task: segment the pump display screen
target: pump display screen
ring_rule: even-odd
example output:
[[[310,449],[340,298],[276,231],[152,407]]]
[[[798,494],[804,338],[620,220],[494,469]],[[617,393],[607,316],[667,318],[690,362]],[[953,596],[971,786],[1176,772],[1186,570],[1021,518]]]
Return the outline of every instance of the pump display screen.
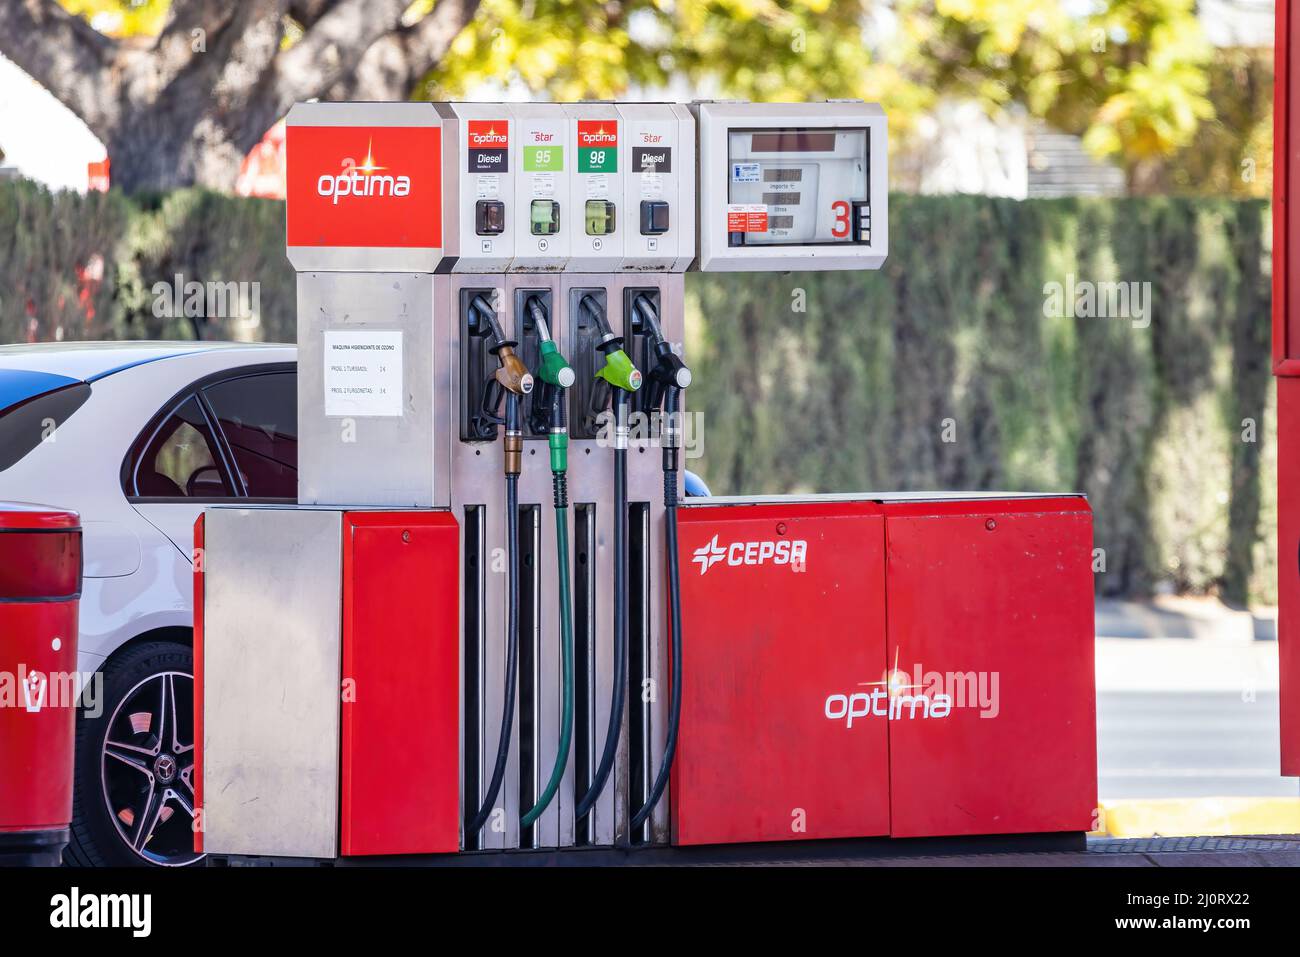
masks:
[[[867,128],[788,129],[730,129],[727,141],[728,163],[727,223],[728,245],[768,245],[855,244],[870,243],[870,154]]]
[[[836,133],[832,131],[801,131],[778,130],[751,133],[751,147],[754,152],[778,153],[831,152],[836,148]]]

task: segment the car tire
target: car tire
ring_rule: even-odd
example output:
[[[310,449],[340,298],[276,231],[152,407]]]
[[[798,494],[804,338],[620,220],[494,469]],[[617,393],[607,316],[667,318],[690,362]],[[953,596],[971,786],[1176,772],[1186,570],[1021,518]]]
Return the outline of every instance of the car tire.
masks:
[[[102,703],[91,716],[83,707],[76,728],[73,814],[70,842],[64,854],[65,863],[78,866],[183,866],[202,859],[192,851],[193,791],[193,653],[191,647],[172,641],[146,641],[126,647],[105,662],[97,694]],[[153,821],[145,832],[144,820]]]

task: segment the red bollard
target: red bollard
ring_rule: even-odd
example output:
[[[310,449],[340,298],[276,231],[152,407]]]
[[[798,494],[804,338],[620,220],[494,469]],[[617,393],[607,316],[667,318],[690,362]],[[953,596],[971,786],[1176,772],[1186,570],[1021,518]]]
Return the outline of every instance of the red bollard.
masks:
[[[73,783],[73,754],[77,698],[81,690],[77,672],[78,605],[82,576],[80,516],[73,512],[20,503],[0,503],[0,864],[57,865],[69,837]]]

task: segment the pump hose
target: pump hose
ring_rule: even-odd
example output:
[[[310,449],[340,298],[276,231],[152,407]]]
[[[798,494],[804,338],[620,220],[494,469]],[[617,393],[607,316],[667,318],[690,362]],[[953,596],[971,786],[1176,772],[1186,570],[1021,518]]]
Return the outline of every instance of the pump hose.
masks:
[[[668,783],[678,738],[682,700],[682,619],[678,554],[678,536],[677,513],[678,500],[677,483],[678,453],[674,438],[673,444],[664,447],[664,496],[667,558],[671,624],[671,679],[670,712],[663,759],[646,802],[632,817],[631,829],[634,833],[642,826],[660,799]],[[666,392],[665,411],[672,429],[676,426],[672,419],[677,415],[680,390],[671,386]]]
[[[567,484],[565,472],[554,472],[553,476],[557,550],[557,564],[561,629],[562,688],[563,702],[559,746],[549,782],[533,807],[522,816],[521,825],[525,827],[532,825],[548,806],[560,786],[569,757],[574,717],[574,699],[573,624],[571,610],[570,577],[570,559],[568,529]]]
[[[503,711],[495,764],[489,786],[481,806],[466,827],[466,838],[478,834],[491,814],[503,780],[508,759],[515,706],[518,648],[520,593],[519,583],[518,486],[519,474],[507,472],[506,477],[507,548],[508,558],[508,599],[507,654]],[[513,412],[514,427],[517,427],[518,395],[507,393],[507,420],[511,420]]]
[[[575,807],[575,820],[581,820],[592,810],[611,772],[619,740],[625,703],[625,690],[627,670],[628,619],[627,610],[627,565],[628,501],[626,469],[627,451],[625,433],[616,430],[626,429],[628,393],[622,389],[614,389],[615,428],[618,435],[614,455],[614,481],[615,485],[614,526],[615,573],[614,580],[614,652],[612,697],[604,748],[595,774],[586,793]]]

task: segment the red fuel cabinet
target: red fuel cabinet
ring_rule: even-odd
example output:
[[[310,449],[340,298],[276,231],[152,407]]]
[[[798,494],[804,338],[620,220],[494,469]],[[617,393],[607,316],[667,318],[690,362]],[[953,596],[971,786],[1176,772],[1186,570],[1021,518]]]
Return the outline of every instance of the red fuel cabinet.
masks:
[[[344,519],[343,560],[343,675],[341,795],[341,854],[358,855],[456,851],[459,847],[459,530],[449,512],[349,512]]]
[[[1092,828],[1097,799],[1091,513],[1082,497],[895,497],[870,500],[780,501],[683,507],[681,517],[684,694],[681,739],[672,786],[673,841],[683,845],[886,835],[897,837],[1086,831]]]
[[[451,513],[437,510],[213,509],[199,518],[194,533],[204,561],[196,563],[196,727],[203,743],[195,770],[203,823],[195,848],[212,853],[325,857],[453,852],[459,849],[459,529]],[[296,561],[265,545],[268,536],[283,538],[301,535]],[[297,762],[294,788],[284,787],[287,762]],[[248,655],[258,654],[260,675],[247,672]],[[258,588],[267,594],[283,593],[279,602],[259,601]]]
[[[82,572],[80,521],[77,513],[24,504],[0,503],[0,861],[57,865],[67,839],[71,815],[75,711],[80,684],[77,672],[78,606]]]

